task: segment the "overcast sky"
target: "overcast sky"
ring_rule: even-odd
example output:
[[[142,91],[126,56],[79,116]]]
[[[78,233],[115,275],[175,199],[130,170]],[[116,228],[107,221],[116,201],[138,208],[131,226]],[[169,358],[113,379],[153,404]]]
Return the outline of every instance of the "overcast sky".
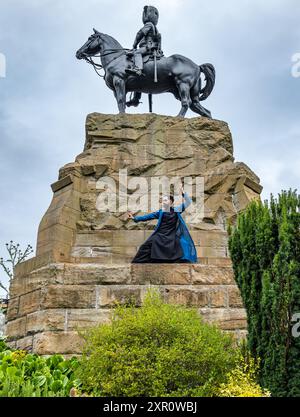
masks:
[[[87,63],[75,60],[75,51],[88,39],[93,27],[116,38],[125,47],[131,47],[136,34],[141,26],[141,13],[146,0],[0,0],[0,52],[6,56],[6,78],[0,78],[0,197],[0,254],[4,255],[4,243],[12,239],[24,245],[30,243],[35,247],[38,224],[50,203],[52,195],[50,186],[57,178],[59,168],[74,159],[82,150],[84,143],[84,126],[86,115],[91,112],[116,113],[117,109],[113,94]],[[283,189],[298,188],[300,180],[300,123],[299,118],[300,78],[292,77],[292,56],[300,51],[300,0],[154,0],[150,4],[157,6],[160,12],[159,29],[162,34],[164,55],[181,53],[199,64],[210,62],[214,64],[217,74],[216,88],[203,105],[211,110],[213,117],[228,122],[233,135],[236,161],[244,161],[259,176],[264,187],[263,198],[269,198],[270,193],[276,194]],[[154,112],[162,114],[177,115],[180,105],[171,95],[154,96]],[[147,99],[144,103],[136,112],[147,112]],[[196,116],[189,111],[188,116]]]

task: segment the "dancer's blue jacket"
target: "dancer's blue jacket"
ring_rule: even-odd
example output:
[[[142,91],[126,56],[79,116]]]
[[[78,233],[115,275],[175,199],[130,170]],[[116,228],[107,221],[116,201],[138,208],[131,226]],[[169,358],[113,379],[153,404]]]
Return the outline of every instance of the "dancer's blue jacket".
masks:
[[[191,200],[188,195],[184,192],[184,202],[178,206],[174,206],[174,211],[177,212],[179,220],[176,231],[176,235],[179,237],[181,246],[183,253],[182,259],[193,263],[197,263],[197,252],[194,243],[186,225],[181,213],[191,204]],[[133,219],[135,222],[146,221],[154,219],[158,219],[156,226],[152,235],[156,233],[159,230],[164,212],[161,208],[160,210],[141,216],[135,216]]]

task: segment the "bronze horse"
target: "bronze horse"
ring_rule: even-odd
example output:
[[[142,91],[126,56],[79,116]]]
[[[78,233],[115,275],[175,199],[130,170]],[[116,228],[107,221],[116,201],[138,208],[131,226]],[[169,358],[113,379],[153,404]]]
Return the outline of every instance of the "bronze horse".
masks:
[[[107,86],[113,91],[118,105],[119,113],[125,113],[126,106],[137,106],[142,92],[150,95],[168,92],[173,94],[175,98],[181,101],[181,109],[178,116],[184,117],[189,108],[196,113],[202,116],[211,117],[210,111],[204,108],[200,102],[206,99],[212,91],[215,83],[215,70],[212,64],[203,64],[199,66],[189,59],[181,55],[176,54],[169,57],[161,57],[157,62],[157,82],[154,81],[154,77],[155,67],[154,60],[149,59],[145,64],[142,76],[131,75],[126,72],[129,63],[126,49],[122,48],[118,41],[108,35],[101,33],[94,29],[94,34],[91,35],[86,43],[77,51],[76,56],[79,59],[84,59],[93,64],[96,68],[102,67],[105,72],[104,78]],[[101,59],[101,66],[94,63],[91,57],[96,57],[98,53]],[[127,92],[134,92],[134,98],[126,103],[126,96]],[[201,72],[205,75],[205,86],[202,88]]]

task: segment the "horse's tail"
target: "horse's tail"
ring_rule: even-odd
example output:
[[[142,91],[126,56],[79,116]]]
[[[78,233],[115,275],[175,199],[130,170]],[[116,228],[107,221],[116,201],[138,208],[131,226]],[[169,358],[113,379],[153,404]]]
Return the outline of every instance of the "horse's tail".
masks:
[[[198,66],[200,67],[200,71],[204,73],[206,82],[205,86],[200,92],[199,100],[202,101],[206,99],[211,93],[214,87],[215,83],[215,69],[213,65],[209,63],[208,63]]]

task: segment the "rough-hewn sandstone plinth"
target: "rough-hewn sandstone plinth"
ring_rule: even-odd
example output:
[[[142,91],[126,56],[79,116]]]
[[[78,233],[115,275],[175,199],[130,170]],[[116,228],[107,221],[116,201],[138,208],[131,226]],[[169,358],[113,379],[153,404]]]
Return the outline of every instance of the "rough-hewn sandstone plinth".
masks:
[[[11,344],[43,354],[58,352],[69,354],[80,352],[80,340],[75,330],[108,320],[115,302],[124,302],[133,297],[140,304],[149,285],[158,287],[166,301],[196,306],[206,320],[218,323],[223,329],[243,334],[246,328],[245,314],[228,257],[226,225],[227,220],[234,221],[238,212],[244,209],[252,199],[258,199],[262,188],[257,177],[244,163],[234,162],[232,138],[227,123],[220,121],[201,118],[185,119],[150,114],[144,115],[112,115],[92,114],[87,117],[86,128],[86,140],[84,150],[73,163],[67,164],[60,170],[58,181],[52,184],[53,199],[39,226],[36,257],[18,266],[10,290],[10,301],[8,312],[7,334]],[[99,193],[96,182],[106,175],[119,181],[119,170],[126,168],[129,179],[135,176],[152,177],[204,177],[204,217],[198,221],[190,223],[192,214],[187,211],[184,215],[197,248],[199,264],[191,265],[130,265],[130,261],[137,250],[153,229],[153,222],[135,224],[123,213],[99,212],[96,204]]]

